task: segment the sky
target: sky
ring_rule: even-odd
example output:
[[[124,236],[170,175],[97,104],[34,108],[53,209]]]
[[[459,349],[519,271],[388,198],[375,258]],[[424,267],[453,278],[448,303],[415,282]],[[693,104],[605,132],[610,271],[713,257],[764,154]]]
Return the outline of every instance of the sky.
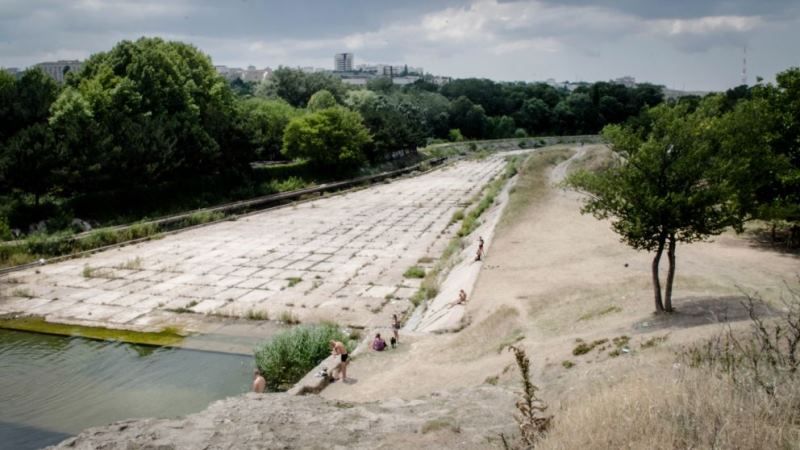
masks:
[[[722,90],[741,84],[742,59],[746,45],[748,82],[753,83],[758,75],[770,82],[779,71],[800,65],[800,0],[300,0],[281,1],[237,0],[0,0],[0,66],[23,68],[38,62],[62,59],[84,59],[95,52],[108,50],[119,40],[151,35],[191,43],[210,56],[215,64],[242,67],[314,66],[332,69],[335,52],[354,52],[355,63],[382,63],[421,66],[429,73],[457,77],[483,77],[501,81],[541,81],[551,78],[561,81],[599,81],[628,76],[682,90]]]

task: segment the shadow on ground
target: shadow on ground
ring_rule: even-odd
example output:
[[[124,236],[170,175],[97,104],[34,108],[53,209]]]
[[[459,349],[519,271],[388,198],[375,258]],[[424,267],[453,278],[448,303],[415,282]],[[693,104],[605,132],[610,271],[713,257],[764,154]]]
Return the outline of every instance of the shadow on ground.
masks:
[[[719,323],[736,322],[750,319],[748,298],[744,296],[728,296],[724,297],[694,297],[682,299],[674,299],[677,306],[672,314],[655,314],[649,318],[634,324],[634,329],[643,332],[673,328],[687,328]],[[768,317],[777,315],[779,311],[761,302],[754,302],[754,313],[760,317]]]

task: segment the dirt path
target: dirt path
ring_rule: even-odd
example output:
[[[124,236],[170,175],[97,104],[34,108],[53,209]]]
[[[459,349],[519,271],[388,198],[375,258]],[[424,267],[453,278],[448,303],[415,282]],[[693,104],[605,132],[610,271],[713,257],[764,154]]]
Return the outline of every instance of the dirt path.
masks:
[[[473,386],[485,383],[515,383],[511,355],[500,351],[503,345],[518,342],[531,354],[537,381],[547,386],[563,395],[552,397],[555,402],[566,399],[576,380],[591,373],[596,380],[608,377],[624,358],[610,359],[606,353],[595,352],[576,358],[571,353],[576,337],[588,341],[625,335],[630,336],[632,348],[655,335],[669,334],[670,343],[691,340],[711,330],[711,326],[688,328],[667,326],[650,329],[653,307],[649,271],[651,255],[634,251],[620,242],[607,223],[579,213],[581,195],[551,187],[540,201],[529,204],[514,223],[499,228],[483,266],[467,308],[470,325],[457,334],[401,336],[401,348],[382,353],[372,352],[356,359],[348,371],[353,384],[335,384],[321,394],[327,398],[363,401],[396,397],[410,398],[447,388]],[[674,297],[679,319],[681,305],[739,295],[739,288],[758,292],[769,299],[778,299],[783,281],[797,280],[798,257],[752,247],[742,238],[725,234],[713,242],[678,247],[678,266]],[[579,147],[574,161],[604,149],[597,147]],[[562,164],[552,172],[553,181],[563,178],[569,164]],[[568,360],[577,366],[572,369],[564,368],[561,363]]]

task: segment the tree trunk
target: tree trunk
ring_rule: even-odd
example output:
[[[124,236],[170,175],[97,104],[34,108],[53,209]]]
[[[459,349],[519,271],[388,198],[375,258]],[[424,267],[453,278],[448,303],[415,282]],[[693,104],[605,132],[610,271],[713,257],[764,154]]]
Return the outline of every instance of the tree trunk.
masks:
[[[659,245],[655,256],[652,263],[652,275],[654,291],[656,312],[664,312],[664,306],[662,302],[662,298],[660,286],[659,273],[659,267],[660,259],[662,255],[665,243],[666,237],[662,235],[659,238]]]
[[[670,234],[669,239],[668,252],[668,261],[669,263],[668,272],[665,289],[664,304],[664,308],[666,312],[672,312],[673,310],[671,302],[673,281],[675,273],[675,253],[676,243],[674,234]]]

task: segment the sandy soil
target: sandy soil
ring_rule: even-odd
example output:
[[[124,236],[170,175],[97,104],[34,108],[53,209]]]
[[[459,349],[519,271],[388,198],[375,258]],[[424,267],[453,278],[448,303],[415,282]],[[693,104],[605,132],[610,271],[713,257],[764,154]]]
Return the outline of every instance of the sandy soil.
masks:
[[[358,357],[347,371],[353,383],[333,385],[322,393],[325,398],[358,401],[379,400],[394,397],[410,398],[446,388],[475,386],[486,382],[512,385],[517,382],[511,354],[500,350],[504,345],[517,342],[527,350],[533,362],[535,380],[543,389],[543,396],[553,403],[567,402],[578,383],[582,389],[617,378],[635,366],[667,366],[673,364],[675,347],[718,331],[713,317],[743,318],[738,302],[743,292],[756,292],[775,304],[785,290],[784,282],[797,284],[798,256],[757,247],[745,238],[726,233],[710,242],[678,246],[674,300],[677,312],[668,319],[655,318],[650,277],[651,254],[635,251],[620,242],[607,223],[580,214],[581,196],[552,185],[543,199],[529,204],[513,224],[499,226],[465,311],[471,324],[458,333],[445,335],[418,334],[402,335],[400,348],[381,353],[374,352]],[[631,338],[621,357],[609,357],[610,343],[583,355],[573,356],[576,339],[587,341],[624,336]],[[552,170],[552,184],[562,178],[573,164],[607,150],[600,146],[575,148],[575,157]],[[640,345],[655,337],[657,345],[645,348]],[[574,366],[568,369],[561,364],[569,360]]]

